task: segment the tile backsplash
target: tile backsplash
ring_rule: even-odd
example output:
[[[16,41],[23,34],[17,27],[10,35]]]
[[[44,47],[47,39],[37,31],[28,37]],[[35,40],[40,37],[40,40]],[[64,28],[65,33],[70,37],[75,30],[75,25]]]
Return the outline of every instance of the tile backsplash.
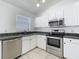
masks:
[[[63,28],[65,29],[65,32],[70,33],[79,33],[79,26],[69,26],[71,27],[67,27]]]
[[[37,27],[36,26],[35,31],[40,31],[47,32],[51,32],[51,29],[64,29],[66,33],[79,33],[79,26],[67,26],[63,28],[54,28],[42,27]]]

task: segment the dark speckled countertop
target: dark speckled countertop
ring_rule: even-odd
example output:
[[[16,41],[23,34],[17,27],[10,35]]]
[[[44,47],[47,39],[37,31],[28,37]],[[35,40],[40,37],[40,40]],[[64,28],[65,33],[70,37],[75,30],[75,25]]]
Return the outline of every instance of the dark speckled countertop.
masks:
[[[50,33],[52,32],[43,32],[39,31],[41,32],[35,31],[31,31],[29,32],[22,32],[10,33],[4,33],[0,34],[0,40],[4,41],[5,40],[11,40],[16,38],[20,38],[24,36],[31,35],[38,35],[36,34],[41,35],[46,35],[46,36]],[[63,38],[68,38],[79,39],[79,34],[77,33],[61,33],[58,35],[63,35]],[[59,34],[54,32],[53,32],[55,34]]]
[[[37,34],[41,35],[45,35],[49,33],[50,32],[40,32],[34,31],[32,32],[22,32],[10,33],[1,33],[0,36],[0,40],[4,41],[5,40],[10,40],[14,39],[19,38],[30,35],[35,35],[33,34],[37,35]]]

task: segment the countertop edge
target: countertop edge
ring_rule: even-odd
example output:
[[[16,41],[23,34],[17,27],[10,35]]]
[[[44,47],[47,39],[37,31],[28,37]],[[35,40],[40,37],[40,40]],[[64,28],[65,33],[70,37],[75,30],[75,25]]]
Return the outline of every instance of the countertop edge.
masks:
[[[52,32],[45,32],[39,31],[41,32],[37,31],[33,31],[31,32],[21,32],[9,33],[1,33],[0,36],[0,40],[3,40],[1,41],[6,40],[10,40],[14,38],[19,38],[29,35],[33,34],[36,35],[36,34],[41,35],[46,35]],[[59,34],[63,34],[63,38],[68,38],[79,39],[79,34],[77,33],[63,33],[65,34],[61,33]],[[53,33],[55,33],[54,31]],[[56,34],[57,34],[57,33],[56,32]]]

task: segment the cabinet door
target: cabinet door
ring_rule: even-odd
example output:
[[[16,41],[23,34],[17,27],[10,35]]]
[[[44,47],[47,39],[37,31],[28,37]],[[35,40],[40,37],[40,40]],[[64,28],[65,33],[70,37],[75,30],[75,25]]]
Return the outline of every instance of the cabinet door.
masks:
[[[68,59],[79,59],[79,40],[75,39],[65,38],[64,41],[64,57],[66,57]]]
[[[71,57],[71,49],[70,42],[69,38],[64,38],[64,57],[68,59],[72,58]]]
[[[36,47],[36,39],[34,35],[30,37],[30,45],[31,43],[30,49],[32,49]]]
[[[63,7],[59,7],[61,8],[57,8],[56,13],[56,17],[57,19],[64,18],[64,12],[63,14],[64,10],[63,12]]]
[[[0,40],[0,59],[2,58],[2,49],[1,51],[2,48],[2,44]]]
[[[77,10],[77,6],[73,3],[71,4],[67,4],[69,5],[65,6],[64,10],[64,14],[65,24],[67,26],[78,25],[78,21],[77,12],[78,14]]]
[[[51,20],[55,20],[56,18],[56,12],[57,12],[55,8],[54,10],[50,11],[48,17],[49,22]]]
[[[79,3],[78,1],[77,5],[78,17],[78,26],[79,24]]]
[[[41,17],[37,17],[35,20],[35,27],[48,27],[48,16],[39,16]]]
[[[23,37],[22,40],[22,54],[23,54],[30,50],[30,42],[29,38],[25,37]]]
[[[46,40],[47,42],[46,36],[43,36],[39,35],[38,39],[37,37],[38,42],[37,40],[37,45],[38,47],[43,49],[46,50]]]
[[[79,59],[79,40],[76,39],[72,39],[71,44],[71,59]]]

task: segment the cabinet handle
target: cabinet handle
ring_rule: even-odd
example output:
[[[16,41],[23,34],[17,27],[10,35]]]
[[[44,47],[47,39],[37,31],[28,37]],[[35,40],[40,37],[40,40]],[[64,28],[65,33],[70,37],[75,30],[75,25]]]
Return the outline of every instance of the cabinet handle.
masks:
[[[64,44],[66,44],[65,42]]]
[[[72,40],[69,41],[72,42]]]

